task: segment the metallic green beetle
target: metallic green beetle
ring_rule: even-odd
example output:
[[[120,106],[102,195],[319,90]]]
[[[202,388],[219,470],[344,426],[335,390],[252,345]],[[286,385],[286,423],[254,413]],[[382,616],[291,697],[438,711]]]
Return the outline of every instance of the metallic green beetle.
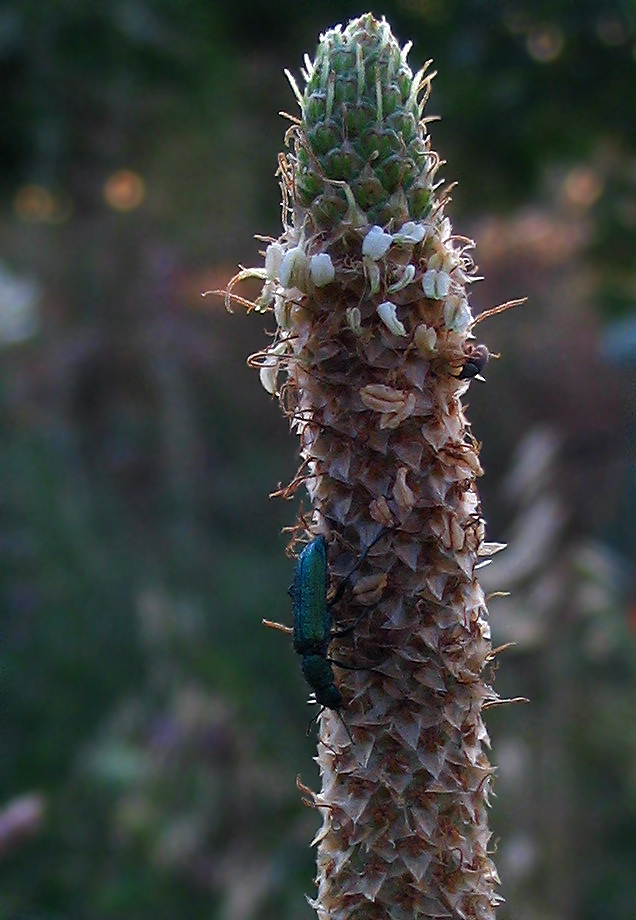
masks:
[[[290,589],[294,611],[293,644],[295,651],[302,656],[301,667],[305,679],[314,692],[317,703],[329,709],[338,710],[342,707],[342,697],[334,682],[332,663],[328,656],[328,646],[334,635],[331,629],[332,622],[331,607],[340,598],[335,596],[330,605],[327,601],[328,578],[327,561],[327,546],[325,538],[321,535],[307,545],[299,555],[295,571],[294,582]]]
[[[341,630],[332,630],[332,609],[340,600],[351,577],[365,559],[369,551],[388,529],[383,528],[364,551],[349,573],[340,583],[331,600],[327,600],[328,582],[327,541],[321,534],[304,547],[298,558],[293,583],[288,590],[293,601],[294,623],[293,629],[268,620],[262,621],[267,625],[292,634],[294,650],[302,656],[301,667],[305,679],[311,688],[316,701],[322,708],[318,714],[325,708],[340,712],[343,704],[342,697],[335,683],[333,665],[354,671],[359,668],[328,657],[328,647],[332,639],[349,634],[354,628],[356,623]]]

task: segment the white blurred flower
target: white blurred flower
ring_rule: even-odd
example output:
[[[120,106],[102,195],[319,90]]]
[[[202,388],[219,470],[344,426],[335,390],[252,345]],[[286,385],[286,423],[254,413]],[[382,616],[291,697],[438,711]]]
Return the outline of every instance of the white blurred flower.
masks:
[[[265,266],[266,276],[269,281],[278,279],[281,265],[283,259],[284,251],[280,243],[276,242],[267,246],[265,254]]]
[[[472,315],[467,301],[464,297],[454,296],[450,296],[444,305],[444,322],[447,328],[451,331],[461,333],[465,332],[472,322]]]
[[[260,381],[262,385],[268,393],[275,395],[277,388],[277,376],[281,369],[280,362],[280,356],[284,355],[288,350],[288,342],[282,341],[270,349],[266,357],[264,358],[259,371]]]
[[[9,270],[4,264],[0,263],[0,345],[11,345],[25,341],[33,336],[39,328],[38,307],[40,297],[40,288],[35,280],[18,276]]]
[[[447,272],[430,269],[424,273],[422,280],[422,288],[427,297],[434,299],[443,299],[449,294],[451,278]]]
[[[328,253],[320,253],[312,256],[310,260],[309,267],[310,276],[313,282],[316,287],[322,287],[333,281],[335,277],[335,268],[331,258]]]
[[[409,264],[404,267],[403,274],[399,280],[395,282],[387,288],[387,293],[394,293],[403,289],[409,285],[413,280],[415,276],[416,270],[414,265]]]
[[[413,221],[407,221],[402,226],[399,231],[393,233],[392,238],[394,243],[399,244],[415,244],[421,242],[426,235],[428,227],[422,223],[417,223]]]
[[[404,326],[397,316],[397,310],[396,305],[389,301],[385,301],[377,307],[377,312],[383,322],[386,326],[394,335],[401,336],[406,336],[407,332]]]
[[[303,291],[308,265],[308,259],[302,247],[297,246],[288,250],[284,255],[281,262],[279,270],[279,278],[281,285],[285,288],[290,288],[296,286]]]
[[[383,231],[381,227],[377,225],[373,225],[368,232],[365,237],[362,244],[362,254],[374,261],[377,261],[384,256],[390,247],[393,241],[392,235]]]

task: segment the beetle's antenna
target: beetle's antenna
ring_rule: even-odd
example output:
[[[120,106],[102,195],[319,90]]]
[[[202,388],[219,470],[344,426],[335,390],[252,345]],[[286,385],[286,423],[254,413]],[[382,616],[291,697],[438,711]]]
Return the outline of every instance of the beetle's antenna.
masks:
[[[350,730],[343,716],[340,711],[337,711],[340,719],[352,744],[356,744],[355,743]]]

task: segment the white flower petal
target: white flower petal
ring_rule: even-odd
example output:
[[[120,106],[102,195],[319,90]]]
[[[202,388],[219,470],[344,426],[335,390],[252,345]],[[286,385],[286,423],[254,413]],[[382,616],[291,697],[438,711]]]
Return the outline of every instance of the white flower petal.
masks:
[[[333,281],[335,277],[335,268],[331,258],[328,253],[320,253],[312,256],[309,265],[310,276],[313,282],[316,287],[321,287],[326,285]]]
[[[280,243],[275,242],[267,246],[265,254],[265,264],[266,276],[268,280],[275,280],[279,278],[279,273],[284,251]]]
[[[472,315],[468,303],[466,299],[458,296],[450,296],[444,305],[444,322],[447,328],[451,331],[462,333],[465,332],[472,322]]]
[[[288,348],[288,342],[281,341],[269,351],[268,355],[264,358],[259,371],[260,382],[266,391],[275,396],[277,385],[277,377],[280,370],[280,356],[284,354]]]
[[[377,307],[377,312],[383,322],[386,326],[394,335],[401,336],[406,336],[407,332],[404,326],[397,316],[397,310],[396,305],[389,301],[385,301]]]
[[[426,225],[421,223],[417,223],[413,221],[407,221],[402,226],[399,231],[395,232],[392,237],[394,243],[401,244],[407,243],[415,244],[421,242],[425,237],[427,230]]]
[[[422,280],[422,288],[427,297],[434,299],[443,299],[449,294],[451,280],[450,275],[444,271],[433,269],[428,269],[424,274]]]
[[[426,296],[430,298],[436,298],[437,296],[436,289],[437,271],[433,269],[429,269],[424,274],[422,278],[422,287]]]
[[[279,294],[277,294],[274,299],[274,314],[278,326],[283,329],[288,329],[290,325],[290,304]]]
[[[363,241],[362,246],[363,256],[367,256],[374,261],[377,261],[385,255],[393,241],[392,235],[384,232],[380,226],[375,225],[370,228]]]
[[[259,376],[261,384],[266,391],[272,395],[274,395],[276,391],[276,386],[278,371],[278,364],[273,362],[260,367]]]
[[[387,293],[393,293],[402,290],[412,282],[415,276],[416,270],[414,265],[408,264],[404,269],[402,276],[399,280],[387,288]]]
[[[289,288],[295,285],[300,286],[302,283],[302,277],[306,270],[308,261],[304,251],[299,245],[288,250],[284,255],[281,262],[279,272],[279,278],[281,285],[285,288]]]
[[[444,271],[440,271],[437,273],[436,286],[436,294],[437,298],[442,299],[448,295],[450,288],[451,279],[449,274]]]

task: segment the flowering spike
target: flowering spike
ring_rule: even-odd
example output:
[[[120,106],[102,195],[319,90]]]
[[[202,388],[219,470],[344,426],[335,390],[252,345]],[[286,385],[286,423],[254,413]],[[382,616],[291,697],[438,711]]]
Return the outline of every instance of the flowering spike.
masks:
[[[313,509],[294,528],[295,539],[326,538],[333,592],[348,571],[352,582],[333,609],[335,637],[328,652],[344,707],[346,731],[337,710],[321,713],[318,760],[323,790],[312,798],[324,811],[318,844],[317,909],[320,920],[400,920],[407,917],[492,919],[498,900],[496,871],[490,857],[487,812],[492,772],[484,750],[489,741],[481,713],[499,700],[482,675],[492,655],[485,598],[476,576],[480,557],[489,557],[500,545],[486,544],[476,481],[481,474],[477,443],[470,433],[461,399],[488,351],[470,341],[474,324],[465,287],[474,277],[466,238],[454,237],[434,180],[441,160],[431,147],[422,110],[430,89],[429,63],[414,77],[406,61],[410,44],[400,48],[387,23],[367,14],[322,34],[314,61],[305,60],[303,92],[290,78],[303,118],[287,130],[291,150],[279,159],[285,223],[280,239],[268,247],[262,304],[273,310],[277,329],[270,345],[250,360],[300,436],[302,466],[292,482],[277,493],[288,497],[304,483]],[[351,572],[351,561],[364,555],[362,564]],[[369,548],[381,525],[382,539]]]

